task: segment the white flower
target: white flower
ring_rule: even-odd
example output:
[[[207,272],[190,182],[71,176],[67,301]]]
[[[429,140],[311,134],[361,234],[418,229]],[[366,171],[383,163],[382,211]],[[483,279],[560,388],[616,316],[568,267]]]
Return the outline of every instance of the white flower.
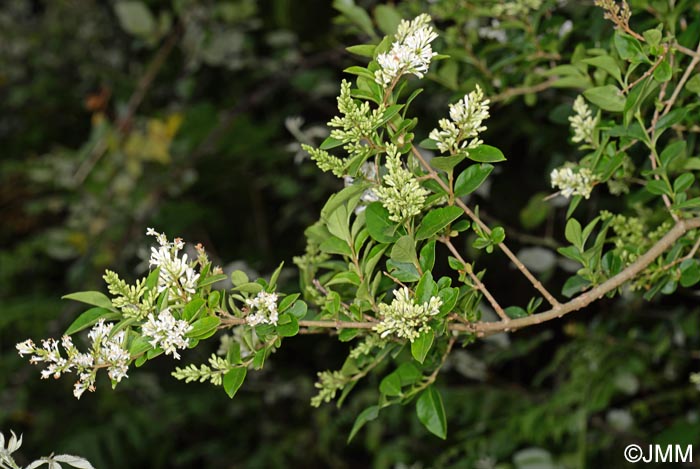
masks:
[[[410,296],[410,292],[407,287],[403,287],[394,293],[395,297],[390,305],[383,303],[379,305],[379,311],[381,318],[381,322],[372,328],[383,338],[391,334],[401,338],[409,339],[412,342],[423,333],[430,331],[429,322],[433,317],[439,313],[439,309],[442,304],[442,299],[432,296],[429,301],[420,305],[414,303]]]
[[[18,350],[18,354],[21,356],[27,355],[29,354],[33,354],[35,350],[35,346],[32,340],[30,339],[29,339],[25,341],[17,344],[16,345],[16,349]]]
[[[500,22],[496,19],[491,19],[491,26],[486,26],[478,28],[478,33],[479,37],[487,39],[492,39],[500,43],[505,43],[507,40],[507,35],[505,30],[501,28]]]
[[[374,194],[389,212],[389,219],[400,223],[420,213],[423,208],[429,192],[421,186],[418,181],[411,172],[403,167],[400,153],[395,145],[389,143],[387,150],[386,167],[388,171],[383,177],[384,184],[374,190]]]
[[[171,354],[176,359],[181,359],[176,349],[185,349],[189,344],[189,339],[184,337],[186,333],[192,330],[192,326],[186,321],[182,320],[175,320],[168,307],[161,311],[156,319],[153,314],[149,314],[147,321],[143,324],[142,329],[143,335],[151,338],[150,343],[153,347],[161,347],[166,354]]]
[[[583,142],[592,145],[594,144],[594,136],[593,134],[598,121],[597,116],[594,118],[583,96],[579,95],[574,102],[573,106],[574,114],[568,118],[571,128],[575,132],[571,140],[575,143]]]
[[[410,22],[402,20],[395,36],[396,40],[388,52],[380,54],[376,59],[381,69],[375,72],[375,80],[379,85],[387,86],[404,74],[413,74],[420,78],[427,72],[431,61],[436,54],[430,44],[438,36],[429,24],[431,20],[430,15],[422,14]]]
[[[200,276],[188,262],[188,255],[183,253],[182,257],[178,257],[178,253],[184,248],[184,242],[179,238],[175,238],[171,244],[163,233],[158,233],[150,227],[146,233],[156,237],[159,247],[152,247],[149,262],[150,267],[160,267],[160,272],[158,282],[158,293],[167,290],[172,290],[175,295],[179,295],[183,292],[187,294],[185,299],[189,300],[194,293]]]
[[[261,324],[269,324],[276,325],[278,320],[277,301],[278,297],[276,293],[270,293],[262,291],[253,298],[249,298],[245,301],[250,310],[246,317],[246,321],[249,325],[254,326]]]
[[[487,129],[482,122],[489,117],[489,100],[485,99],[482,89],[477,84],[475,90],[469,93],[456,103],[449,105],[449,113],[450,119],[442,119],[438,122],[440,129],[433,129],[429,135],[430,139],[434,140],[440,151],[444,153],[472,149],[484,142],[475,137],[481,132]]]
[[[551,180],[553,188],[558,188],[563,196],[568,198],[574,195],[580,195],[587,199],[589,198],[596,181],[593,173],[587,168],[579,168],[575,173],[571,167],[566,166],[561,168],[555,169],[550,173]]]

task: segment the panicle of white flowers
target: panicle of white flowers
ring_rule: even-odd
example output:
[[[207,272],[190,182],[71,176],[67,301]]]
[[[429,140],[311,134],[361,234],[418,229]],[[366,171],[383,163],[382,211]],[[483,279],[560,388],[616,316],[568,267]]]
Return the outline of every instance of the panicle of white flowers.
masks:
[[[583,142],[594,146],[594,130],[598,120],[597,116],[594,118],[583,96],[579,95],[574,102],[573,106],[574,114],[568,118],[571,128],[574,133],[572,140],[575,143]]]
[[[343,149],[347,151],[350,158],[360,155],[369,155],[371,149],[368,143],[373,132],[380,126],[383,114],[386,109],[382,104],[373,110],[367,101],[359,102],[351,96],[351,83],[344,79],[341,84],[341,90],[337,100],[340,116],[335,116],[328,122],[328,126],[332,128],[330,137],[343,143]],[[346,160],[337,157],[320,148],[315,148],[306,144],[302,144],[302,148],[308,153],[322,171],[331,171],[336,177],[344,177],[346,170]]]
[[[386,168],[388,173],[383,176],[384,185],[376,188],[374,192],[383,205],[389,212],[391,221],[402,222],[420,213],[423,208],[429,192],[421,186],[413,174],[403,166],[400,153],[395,145],[389,144],[387,148]]]
[[[152,246],[149,265],[153,267],[159,267],[160,271],[158,283],[158,293],[168,289],[176,296],[184,296],[187,301],[191,300],[191,295],[195,293],[195,289],[200,276],[188,262],[188,255],[183,253],[182,257],[178,257],[178,253],[184,248],[184,242],[179,238],[175,238],[171,243],[164,234],[156,232],[153,228],[148,228],[146,234],[156,237],[159,244],[158,248]]]
[[[376,348],[381,349],[385,347],[389,339],[384,338],[377,334],[369,334],[350,351],[349,356],[355,359],[365,355],[369,355]]]
[[[492,19],[490,25],[491,26],[483,26],[478,29],[478,33],[479,37],[487,39],[491,39],[496,41],[500,43],[505,43],[507,40],[507,35],[505,30],[501,26],[500,21],[496,19]]]
[[[277,301],[278,297],[276,293],[269,293],[261,290],[254,298],[246,298],[245,302],[250,311],[246,317],[246,322],[251,326],[255,326],[259,324],[269,324],[276,325],[278,320],[278,316]]]
[[[480,86],[476,85],[475,90],[469,93],[456,103],[449,105],[449,111],[450,119],[444,118],[438,122],[440,129],[433,129],[428,136],[436,142],[438,149],[444,153],[449,152],[453,153],[463,150],[467,150],[477,147],[483,142],[477,138],[478,134],[486,129],[482,122],[489,117],[489,106],[490,100],[486,99]]]
[[[194,381],[204,382],[208,381],[217,386],[222,384],[223,376],[234,367],[225,358],[219,357],[213,353],[208,360],[209,365],[201,364],[198,368],[195,364],[191,364],[183,368],[178,367],[170,374],[178,380],[183,380],[187,383]]]
[[[565,166],[553,170],[550,175],[552,184],[552,187],[559,189],[562,195],[567,198],[577,195],[581,195],[587,200],[590,196],[596,181],[595,177],[590,169],[581,167],[575,171],[569,166]]]
[[[30,363],[36,364],[42,362],[46,363],[46,368],[41,371],[42,380],[53,376],[57,380],[62,374],[74,371],[78,376],[78,380],[74,386],[74,396],[79,399],[86,390],[94,391],[97,370],[105,367],[111,380],[116,384],[127,376],[128,366],[131,359],[129,352],[124,349],[125,331],[120,331],[112,335],[113,324],[104,322],[101,318],[93,327],[88,334],[88,338],[92,341],[91,350],[87,353],[81,353],[74,345],[70,336],[63,336],[60,343],[65,352],[65,358],[61,353],[58,340],[50,338],[42,341],[41,347],[36,346],[31,339],[15,345],[20,356],[31,355]]]
[[[431,17],[426,14],[422,14],[411,21],[402,20],[398,27],[391,49],[387,52],[378,55],[377,59],[380,69],[375,72],[375,81],[382,86],[387,86],[395,82],[401,76],[405,74],[412,74],[421,79],[427,71],[432,59],[437,53],[432,50],[431,42],[438,37],[430,25]]]
[[[158,315],[157,320],[151,312],[148,317],[147,321],[142,325],[142,331],[143,335],[150,338],[149,342],[153,348],[159,347],[162,348],[166,355],[170,354],[176,359],[181,359],[177,349],[186,349],[189,345],[189,339],[184,336],[193,328],[186,320],[176,320],[168,308],[164,308]]]
[[[349,380],[339,371],[323,371],[317,373],[318,380],[314,385],[318,390],[319,388],[318,394],[311,399],[311,406],[318,407],[323,403],[329,402],[335,398],[337,391],[341,390]]]
[[[313,147],[307,144],[301,144],[302,149],[308,153],[313,161],[317,164],[318,168],[325,172],[329,171],[337,177],[343,177],[345,170],[345,165],[344,161],[322,149]]]
[[[412,342],[423,333],[431,331],[428,323],[433,317],[439,313],[439,309],[442,304],[442,300],[438,297],[431,297],[429,301],[422,304],[416,304],[411,297],[408,287],[403,287],[395,292],[395,296],[391,304],[383,303],[379,305],[379,313],[381,317],[381,322],[372,328],[383,338],[392,335],[401,338],[405,338]]]
[[[112,301],[113,306],[120,309],[126,318],[132,318],[141,319],[154,309],[158,294],[157,290],[151,290],[146,295],[146,279],[141,279],[136,281],[135,285],[129,285],[123,280],[119,278],[118,274],[107,269],[103,278],[107,284],[108,290],[115,297]]]
[[[496,16],[500,16],[504,15],[511,16],[520,16],[525,15],[535,10],[539,9],[542,5],[542,0],[513,0],[515,1],[500,2],[492,8],[492,13]]]

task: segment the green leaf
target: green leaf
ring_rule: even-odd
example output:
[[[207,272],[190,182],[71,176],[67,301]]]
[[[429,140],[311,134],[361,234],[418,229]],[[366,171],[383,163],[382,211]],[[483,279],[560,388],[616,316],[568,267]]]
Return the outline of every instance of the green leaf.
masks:
[[[625,105],[625,98],[617,87],[613,85],[606,85],[604,86],[591,88],[583,92],[585,98],[603,110],[614,112],[623,112]]]
[[[431,331],[423,333],[411,343],[411,351],[413,358],[417,361],[422,364],[423,363],[433,344],[435,336],[434,332],[431,329]]]
[[[497,226],[492,229],[490,236],[491,241],[495,244],[499,244],[503,242],[504,241],[506,236],[504,228],[500,227],[501,226]]]
[[[255,294],[259,293],[263,290],[263,286],[256,282],[249,282],[237,286],[233,288],[234,291],[238,291],[246,293]]]
[[[649,193],[656,195],[671,195],[671,189],[668,185],[665,180],[657,180],[653,180],[647,181],[646,188]]]
[[[226,355],[226,360],[231,364],[236,365],[242,363],[241,348],[239,342],[231,341]]]
[[[575,246],[581,250],[583,250],[583,244],[582,229],[580,223],[576,219],[572,218],[568,220],[565,229],[565,238]]]
[[[419,143],[419,147],[430,150],[438,150],[437,143],[436,141],[429,138],[426,138]]]
[[[198,287],[202,287],[210,285],[226,279],[229,277],[225,274],[218,274],[216,275],[212,275],[200,280],[199,284],[198,282]]]
[[[116,308],[112,304],[111,300],[107,296],[100,292],[96,291],[83,291],[65,295],[61,298],[77,301],[94,306],[107,309],[114,312],[118,312]]]
[[[280,302],[278,306],[278,312],[280,313],[284,312],[298,299],[300,295],[299,293],[294,293],[296,294],[291,294],[284,297]]]
[[[416,303],[421,304],[429,302],[436,288],[436,284],[433,279],[432,272],[427,271],[423,273],[418,284],[415,289],[415,299]]]
[[[149,291],[154,289],[157,285],[160,274],[160,267],[156,267],[153,271],[151,271],[146,280],[146,289]]]
[[[495,147],[488,145],[482,144],[476,148],[468,150],[467,157],[472,160],[478,162],[482,163],[486,163],[497,162],[506,160],[501,150]]]
[[[430,160],[430,164],[433,168],[447,172],[449,172],[453,170],[455,166],[456,166],[467,157],[466,153],[460,153],[454,156],[440,157],[435,157]]]
[[[528,316],[528,314],[526,310],[521,307],[517,306],[510,306],[505,308],[504,307],[504,311],[509,318],[514,319],[520,318]]]
[[[443,403],[439,393],[432,385],[422,392],[416,404],[416,410],[419,421],[432,433],[442,439],[446,439],[447,431],[447,425]]]
[[[142,354],[148,350],[152,349],[152,345],[149,342],[149,338],[139,335],[138,334],[131,342],[129,346],[129,352],[132,357],[138,355]]]
[[[390,373],[381,380],[379,387],[380,392],[388,396],[397,396],[401,395],[401,381],[399,375],[394,373]]]
[[[578,275],[576,275],[567,279],[567,280],[562,288],[562,293],[565,297],[570,298],[574,295],[582,291],[586,288],[591,285],[590,281]]]
[[[352,66],[342,70],[346,73],[364,77],[374,81],[374,74],[364,67],[356,66]],[[332,146],[323,148],[323,143],[320,148],[326,150],[324,149],[335,148]],[[340,145],[335,145],[336,147]],[[341,141],[336,141],[339,142]]]
[[[357,417],[352,428],[347,441],[349,443],[363,426],[368,422],[375,420],[379,414],[379,408],[376,404],[367,408],[360,413]]]
[[[673,186],[673,191],[677,194],[685,191],[692,186],[695,181],[695,176],[691,173],[684,173],[679,176],[675,179]]]
[[[662,132],[683,120],[688,111],[688,107],[683,107],[685,108],[676,109],[661,117],[657,123],[655,127],[656,133],[656,138],[658,138]]]
[[[475,164],[464,170],[457,178],[455,182],[454,192],[455,196],[460,197],[467,195],[475,191],[486,179],[494,168],[491,164]]]
[[[410,235],[404,235],[396,242],[392,248],[390,256],[391,260],[397,262],[417,264],[415,241]]]
[[[420,252],[419,258],[419,262],[420,266],[423,271],[430,271],[433,269],[435,261],[435,248],[436,244],[435,240],[431,240],[430,242],[426,243],[423,247]]]
[[[700,73],[696,73],[688,80],[685,86],[685,88],[689,91],[693,93],[700,94]]]
[[[277,334],[281,337],[291,337],[297,335],[299,329],[299,325],[296,316],[290,313],[286,313],[281,315],[280,315],[277,326]]]
[[[352,256],[352,251],[350,247],[346,241],[335,236],[332,236],[322,242],[319,247],[322,252],[332,254],[338,254],[350,257]]]
[[[365,222],[370,236],[376,241],[382,243],[389,243],[393,242],[398,238],[398,234],[396,232],[396,226],[389,218],[389,213],[380,202],[373,202],[366,207],[365,214]]]
[[[91,308],[79,315],[70,325],[65,332],[64,335],[71,335],[97,323],[100,319],[104,319],[107,321],[121,318],[121,314],[113,312],[104,308],[94,307],[96,308]]]
[[[339,140],[329,136],[322,142],[319,148],[322,150],[327,150],[335,148],[343,145],[345,142],[341,140]]]
[[[244,382],[247,372],[247,368],[243,367],[239,367],[231,370],[226,373],[223,378],[223,386],[225,391],[230,398],[233,398],[238,390]]]
[[[697,260],[693,259],[685,259],[680,265],[681,274],[680,283],[683,287],[689,287],[694,285],[700,281],[700,264]]]
[[[379,27],[382,32],[387,35],[393,35],[397,30],[399,24],[402,18],[401,16],[393,6],[379,4],[374,11],[374,16]]]
[[[672,76],[672,70],[670,65],[665,58],[657,67],[654,71],[653,74],[654,79],[659,82],[666,82],[670,80]]]
[[[200,340],[208,338],[215,333],[220,323],[220,318],[213,316],[206,316],[192,323],[192,328],[186,335],[186,337]]]
[[[334,0],[333,7],[340,12],[350,21],[360,28],[360,30],[372,38],[377,38],[371,19],[365,10],[359,6],[355,5],[353,1],[338,0]]]
[[[628,61],[637,62],[648,61],[645,54],[643,53],[641,45],[638,40],[629,35],[617,31],[614,35],[613,42],[621,58]]]
[[[602,55],[596,57],[584,59],[580,62],[590,65],[594,66],[601,69],[605,71],[619,82],[622,81],[620,68],[615,60],[611,56],[607,55]]]
[[[431,210],[422,220],[416,232],[416,240],[421,240],[429,238],[442,230],[448,225],[457,219],[464,213],[461,208],[454,206],[449,206]]]
[[[700,209],[700,197],[696,197],[694,198],[693,198],[677,204],[675,204],[675,207],[682,210],[689,210]]]
[[[189,322],[198,314],[201,308],[206,302],[201,298],[196,298],[188,303],[185,307],[182,312],[182,319]]]
[[[649,45],[654,46],[659,45],[662,37],[662,32],[657,29],[650,29],[643,32],[643,36]]]
[[[298,320],[306,316],[306,312],[307,308],[306,303],[300,300],[296,300],[287,313],[294,315]]]
[[[347,47],[346,50],[351,53],[357,55],[364,57],[372,58],[374,56],[374,52],[376,48],[376,45],[368,44],[363,44],[361,45],[356,45]]]
[[[150,11],[142,1],[121,1],[114,4],[114,10],[121,27],[130,34],[137,36],[148,36],[155,32],[157,25],[155,20]]]
[[[666,146],[659,156],[660,161],[663,168],[669,167],[669,164],[677,158],[685,154],[686,145],[687,145],[685,140],[678,140],[680,141],[675,141]]]
[[[232,284],[236,287],[237,287],[244,284],[249,283],[249,279],[246,273],[240,270],[236,270],[231,273],[231,278]]]

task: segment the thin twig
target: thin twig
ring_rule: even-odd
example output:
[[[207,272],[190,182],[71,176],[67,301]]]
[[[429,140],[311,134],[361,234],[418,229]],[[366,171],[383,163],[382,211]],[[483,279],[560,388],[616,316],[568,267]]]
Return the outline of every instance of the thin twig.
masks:
[[[474,273],[473,270],[463,258],[449,238],[444,237],[439,240],[447,246],[450,251],[462,264],[466,266],[465,270],[466,272],[474,282],[479,291],[481,291],[484,296],[501,319],[506,322],[511,320],[483,283]]]
[[[503,321],[475,323],[469,326],[458,324],[452,324],[449,329],[476,333],[480,336],[499,332],[510,331],[549,321],[585,307],[602,297],[609,292],[614,290],[633,278],[651,264],[654,260],[671,246],[687,232],[700,227],[700,217],[677,222],[671,230],[645,253],[621,272],[601,284],[569,301],[552,308],[546,311],[521,318],[511,320],[507,323]]]
[[[559,78],[555,76],[535,85],[510,88],[503,92],[490,97],[491,102],[497,102],[504,101],[513,97],[528,94],[541,92],[550,88]]]
[[[552,306],[557,306],[560,304],[548,290],[533,275],[527,268],[505,244],[502,242],[497,245],[501,250],[511,261],[516,267],[545,298]],[[447,193],[451,193],[450,189],[427,162],[412,143],[411,148],[412,153],[424,168],[443,189]],[[454,203],[463,210],[467,216],[480,226],[487,234],[491,233],[490,228],[474,214],[474,213],[461,199],[456,198]]]

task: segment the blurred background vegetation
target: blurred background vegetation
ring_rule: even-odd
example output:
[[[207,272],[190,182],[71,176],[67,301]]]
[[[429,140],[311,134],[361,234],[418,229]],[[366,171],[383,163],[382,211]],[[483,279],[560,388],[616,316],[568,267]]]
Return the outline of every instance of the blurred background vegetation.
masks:
[[[103,289],[101,275],[106,267],[134,277],[147,270],[147,225],[202,245],[228,271],[238,268],[265,275],[284,260],[286,290],[293,290],[298,282],[291,258],[304,252],[304,228],[313,223],[328,195],[343,183],[319,171],[299,149],[299,142],[318,143],[326,135],[323,125],[333,114],[343,68],[359,62],[344,47],[374,40],[393,30],[399,19],[430,12],[442,34],[435,49],[452,57],[433,66],[412,109],[422,119],[424,138],[450,102],[481,83],[494,102],[484,140],[501,148],[509,160],[472,199],[487,222],[505,225],[512,244],[556,292],[572,269],[555,254],[564,217],[561,208],[540,201],[549,190],[547,175],[576,152],[569,142],[567,118],[577,84],[557,82],[547,70],[570,60],[580,47],[598,47],[610,38],[613,28],[590,2],[452,0],[387,2],[340,0],[145,0],[141,1],[5,0],[0,5],[0,326],[0,431],[24,433],[23,455],[28,459],[53,452],[83,455],[98,468],[259,467],[454,467],[538,469],[585,466],[624,467],[622,450],[630,442],[700,444],[698,392],[687,380],[700,364],[700,342],[696,295],[682,291],[649,304],[628,297],[604,301],[563,321],[510,336],[498,335],[453,354],[439,383],[445,397],[450,432],[447,441],[436,440],[419,425],[411,409],[390,409],[347,446],[346,439],[356,413],[375,398],[376,386],[358,387],[345,407],[309,408],[316,371],[340,366],[348,345],[316,336],[296,337],[268,362],[263,372],[251,374],[234,401],[207,384],[181,384],[168,376],[175,364],[164,358],[135,371],[113,392],[106,382],[77,402],[72,396],[70,379],[49,383],[15,354],[16,341],[60,335],[79,310],[59,297],[74,290]],[[499,254],[479,261],[502,304],[525,305],[531,293]],[[669,1],[631,1],[636,21],[650,28]],[[182,363],[201,363],[218,346],[214,340],[184,355]],[[696,17],[686,34],[698,37],[700,15],[691,1],[678,4]],[[596,196],[589,209],[620,209],[620,202]]]

